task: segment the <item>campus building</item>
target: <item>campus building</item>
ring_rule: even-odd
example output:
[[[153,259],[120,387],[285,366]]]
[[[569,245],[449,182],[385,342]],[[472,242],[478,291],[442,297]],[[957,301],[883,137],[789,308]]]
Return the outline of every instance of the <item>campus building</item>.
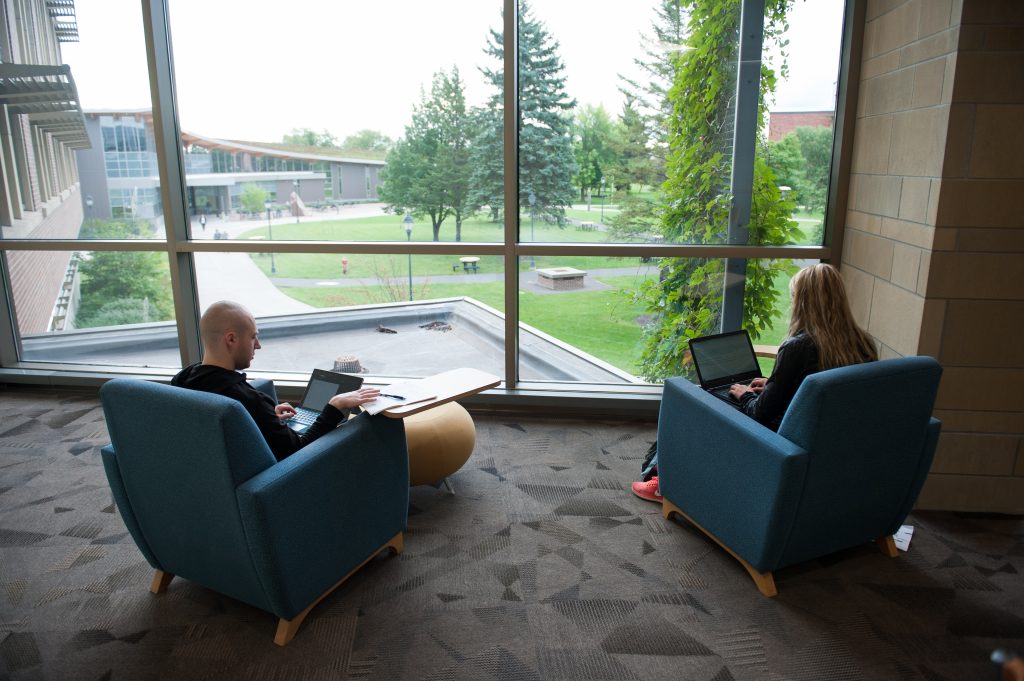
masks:
[[[260,187],[275,204],[287,205],[293,192],[305,203],[325,204],[376,199],[380,171],[384,165],[383,154],[284,144],[222,140],[183,131],[182,136],[189,204],[192,215],[235,215],[242,211],[240,197],[244,187],[251,184]],[[89,110],[83,115],[91,146],[77,153],[77,163],[82,175],[82,197],[86,217],[107,218],[125,217],[151,219],[162,216],[159,177],[151,111]]]
[[[777,142],[797,128],[802,127],[823,127],[831,129],[835,122],[835,111],[771,111],[768,117],[768,141]]]

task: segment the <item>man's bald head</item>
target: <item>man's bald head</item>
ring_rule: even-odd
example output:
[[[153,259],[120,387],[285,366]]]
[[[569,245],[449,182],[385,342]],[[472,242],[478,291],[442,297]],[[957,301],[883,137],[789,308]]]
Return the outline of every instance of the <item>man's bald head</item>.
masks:
[[[202,316],[200,322],[200,332],[204,345],[213,345],[219,342],[225,333],[229,331],[241,332],[254,322],[252,314],[243,306],[232,301],[225,300],[216,302],[209,306]]]
[[[200,333],[204,348],[204,363],[222,366],[226,368],[243,369],[249,366],[255,350],[260,347],[257,334],[255,319],[249,310],[241,305],[232,301],[219,301],[209,306],[200,319]]]

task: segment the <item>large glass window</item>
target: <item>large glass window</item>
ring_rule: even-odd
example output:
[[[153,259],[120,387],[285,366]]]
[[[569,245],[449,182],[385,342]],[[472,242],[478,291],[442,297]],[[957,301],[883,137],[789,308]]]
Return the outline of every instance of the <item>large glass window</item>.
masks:
[[[205,190],[188,205],[193,231],[205,214],[206,225],[230,237],[244,233],[246,222],[263,222],[266,212],[299,218],[274,236],[290,240],[392,240],[381,227],[394,221],[388,215],[411,213],[418,222],[428,224],[432,241],[502,241],[502,228],[484,213],[478,215],[469,194],[470,154],[476,123],[474,113],[493,89],[479,71],[486,61],[484,50],[491,29],[501,30],[501,2],[455,2],[444,6],[408,2],[382,26],[378,8],[350,3],[298,0],[288,5],[249,3],[241,14],[234,6],[190,0],[176,0],[170,5],[179,109],[189,153],[213,155],[210,172],[186,171],[189,190]],[[251,49],[252,36],[266,34],[272,26],[273,49]],[[491,159],[501,171],[500,139]],[[337,65],[325,72],[323,64]]]
[[[503,275],[500,258],[439,254],[423,256],[361,253],[337,254],[232,252],[195,254],[200,307],[224,299],[236,300],[249,308],[257,319],[263,344],[252,365],[254,370],[308,372],[314,367],[385,376],[420,377],[459,367],[471,367],[499,375],[503,374],[504,322]]]
[[[383,27],[376,7],[311,0],[237,7],[194,0],[142,4],[170,34],[149,36],[155,48],[148,56],[139,2],[112,0],[100,10],[83,2],[78,9],[81,43],[61,46],[79,94],[81,138],[50,154],[27,144],[45,133],[26,118],[4,138],[6,156],[38,171],[10,190],[0,212],[22,360],[173,368],[198,348],[197,339],[178,338],[171,296],[197,314],[216,299],[235,299],[254,310],[267,343],[252,367],[258,371],[307,373],[312,367],[357,369],[375,376],[420,376],[470,365],[503,376],[508,384],[567,383],[582,389],[628,391],[685,373],[685,339],[744,324],[761,344],[775,345],[784,333],[789,279],[799,259],[828,256],[823,244],[843,3],[768,3],[763,39],[748,45],[738,5],[650,0],[619,9],[576,0],[409,3]],[[506,25],[518,30],[517,89],[505,73]],[[129,351],[126,342],[105,355],[80,335],[145,339]],[[513,99],[519,110],[515,153],[506,156],[505,107]],[[93,240],[94,247],[43,250],[23,239]],[[266,36],[273,48],[253,49],[253,36]],[[177,112],[176,125],[154,126]],[[100,243],[147,239],[147,244]]]
[[[825,208],[828,200],[836,115],[836,94],[838,83],[841,40],[843,25],[843,2],[838,2],[795,3],[788,14],[788,22],[777,39],[766,39],[765,54],[778,71],[784,59],[787,66],[785,76],[779,78],[764,122],[767,132],[758,148],[758,158],[770,168],[781,197],[794,203],[793,219],[797,228],[788,238],[796,244],[822,245]]]
[[[181,364],[170,289],[170,276],[166,254],[161,252],[131,251],[22,251],[7,252],[6,258],[19,334],[22,342],[21,355],[24,361],[74,364],[172,368]]]
[[[160,191],[160,174],[152,123],[153,119],[141,8],[139,3],[128,0],[113,0],[107,4],[76,3],[80,41],[61,44],[61,54],[75,81],[89,143],[88,147],[76,149],[74,157],[79,183],[73,198],[82,211],[82,229],[71,237],[86,238],[163,238],[165,234],[163,209]],[[149,224],[135,232],[115,234],[101,224],[110,220],[144,221]]]

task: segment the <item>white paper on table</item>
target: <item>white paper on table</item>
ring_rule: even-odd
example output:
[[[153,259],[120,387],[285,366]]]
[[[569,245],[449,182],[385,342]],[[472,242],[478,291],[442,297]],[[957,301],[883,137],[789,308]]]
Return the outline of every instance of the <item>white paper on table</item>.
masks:
[[[902,551],[908,551],[914,529],[914,527],[909,525],[902,525],[898,531],[893,536],[894,541],[897,548]]]
[[[382,395],[373,401],[362,405],[363,411],[373,415],[394,407],[413,404],[432,399],[437,395],[421,381],[408,381],[410,382],[397,383],[381,388]],[[400,400],[383,396],[384,393],[392,395],[401,395],[404,399]]]

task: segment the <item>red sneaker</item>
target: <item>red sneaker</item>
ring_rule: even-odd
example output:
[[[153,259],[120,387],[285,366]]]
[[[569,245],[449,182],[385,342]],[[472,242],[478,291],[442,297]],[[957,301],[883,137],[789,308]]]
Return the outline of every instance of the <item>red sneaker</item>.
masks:
[[[663,498],[660,493],[658,477],[654,476],[648,482],[633,482],[631,487],[634,494],[638,497],[645,500],[658,503],[662,502]]]

